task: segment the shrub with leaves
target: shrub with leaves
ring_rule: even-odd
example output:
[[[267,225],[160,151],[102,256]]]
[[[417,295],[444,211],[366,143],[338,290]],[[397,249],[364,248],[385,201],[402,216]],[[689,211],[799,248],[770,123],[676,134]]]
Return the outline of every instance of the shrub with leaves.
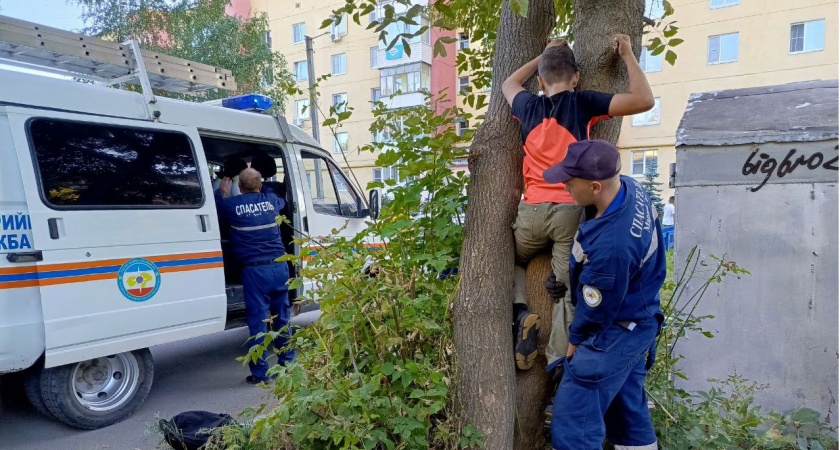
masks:
[[[392,180],[371,184],[369,188],[390,188],[393,199],[384,207],[380,219],[370,222],[368,229],[354,237],[326,236],[307,236],[296,239],[301,248],[318,247],[317,254],[285,257],[301,265],[301,276],[315,280],[317,286],[306,297],[320,301],[322,315],[316,324],[298,331],[292,340],[298,356],[294,364],[270,369],[277,377],[273,391],[279,404],[257,411],[259,418],[248,429],[232,428],[220,438],[226,448],[363,449],[455,449],[474,444],[479,437],[471,427],[463,426],[453,412],[452,300],[460,278],[441,274],[457,265],[462,238],[461,218],[467,177],[450,169],[455,159],[465,157],[468,136],[457,136],[451,123],[464,112],[446,106],[440,98],[434,105],[387,111],[380,103],[371,132],[387,131],[388,142],[374,143],[355,151],[381,151],[376,165],[396,167],[409,182],[399,185]],[[327,126],[338,127],[350,116],[332,111]],[[267,343],[276,332],[257,337]],[[291,287],[300,286],[300,280],[294,280]]]
[[[696,246],[689,253],[681,271],[675,279],[672,275],[673,253],[669,252],[669,275],[661,292],[662,307],[667,323],[657,341],[657,361],[646,379],[646,391],[655,405],[652,414],[660,448],[670,450],[699,449],[775,449],[820,450],[828,448],[837,449],[836,431],[820,420],[818,412],[803,407],[787,414],[763,411],[755,401],[755,393],[770,387],[733,374],[722,380],[708,379],[711,386],[707,391],[689,392],[679,387],[676,379],[689,379],[678,364],[685,358],[676,349],[680,340],[690,335],[714,339],[714,334],[702,328],[702,322],[715,317],[695,315],[698,307],[709,287],[733,277],[737,279],[750,273],[726,257],[704,256]]]

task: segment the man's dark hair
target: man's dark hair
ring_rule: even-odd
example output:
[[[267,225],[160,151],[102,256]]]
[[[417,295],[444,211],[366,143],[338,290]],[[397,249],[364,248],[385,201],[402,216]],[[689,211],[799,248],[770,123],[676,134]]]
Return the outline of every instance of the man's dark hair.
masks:
[[[538,68],[538,73],[548,85],[560,82],[569,82],[579,69],[572,49],[566,45],[562,45],[546,48],[543,52]]]

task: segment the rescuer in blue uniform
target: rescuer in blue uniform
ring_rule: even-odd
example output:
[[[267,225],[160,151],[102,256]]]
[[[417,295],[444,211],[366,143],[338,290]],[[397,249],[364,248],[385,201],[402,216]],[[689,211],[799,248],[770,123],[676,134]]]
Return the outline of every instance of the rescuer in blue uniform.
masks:
[[[665,249],[660,244],[661,229],[658,216],[645,189],[632,178],[619,175],[621,165],[619,151],[605,140],[583,140],[570,145],[564,161],[544,171],[543,178],[550,183],[565,182],[567,190],[578,205],[586,207],[585,221],[581,223],[573,243],[570,260],[571,290],[576,308],[569,335],[569,347],[564,364],[565,371],[555,397],[551,427],[552,445],[556,450],[600,450],[606,435],[617,449],[656,450],[657,443],[644,390],[644,379],[654,360],[656,338],[663,319],[659,294],[666,275]]]
[[[216,197],[218,215],[230,224],[230,238],[236,258],[243,264],[242,276],[243,288],[249,330],[252,337],[267,331],[266,319],[271,315],[276,316],[272,324],[272,331],[281,331],[281,337],[274,340],[274,346],[279,349],[285,346],[292,332],[289,327],[290,309],[287,282],[289,278],[287,263],[277,261],[285,252],[277,220],[285,205],[283,200],[270,191],[262,190],[262,177],[258,171],[250,168],[242,171],[239,176],[240,195],[228,198],[221,198],[230,191],[231,181],[226,179]],[[265,352],[256,363],[248,362],[251,373],[245,380],[254,384],[270,381],[267,375],[268,366]],[[285,352],[278,355],[279,364],[290,362],[294,356],[293,352]],[[249,341],[250,347],[263,341],[259,339]]]

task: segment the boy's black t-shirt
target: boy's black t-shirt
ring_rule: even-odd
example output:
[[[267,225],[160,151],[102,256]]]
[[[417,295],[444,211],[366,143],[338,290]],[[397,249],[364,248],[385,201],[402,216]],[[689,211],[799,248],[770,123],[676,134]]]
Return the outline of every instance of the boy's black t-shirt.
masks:
[[[526,154],[523,165],[523,174],[525,181],[525,202],[533,204],[544,203],[574,203],[570,196],[565,190],[564,184],[549,184],[541,177],[544,170],[562,161],[570,144],[588,138],[591,126],[599,119],[608,119],[609,106],[613,95],[596,91],[564,91],[551,96],[537,96],[527,91],[521,91],[515,96],[512,107],[514,117],[520,121],[524,148]]]

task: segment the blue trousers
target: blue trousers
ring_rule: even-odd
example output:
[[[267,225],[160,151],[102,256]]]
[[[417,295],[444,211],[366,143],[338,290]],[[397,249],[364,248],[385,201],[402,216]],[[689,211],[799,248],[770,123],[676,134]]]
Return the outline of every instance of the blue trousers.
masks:
[[[674,225],[662,226],[663,241],[663,245],[666,251],[674,247]]]
[[[242,273],[243,289],[249,332],[252,337],[268,331],[268,324],[264,321],[270,316],[277,316],[272,322],[272,331],[279,331],[289,326],[290,312],[290,306],[287,282],[289,278],[288,265],[284,262],[260,266],[245,267]],[[266,372],[269,367],[266,361],[267,351],[256,363],[249,362],[249,367],[253,376],[258,379],[264,380],[268,379]],[[282,332],[280,337],[274,340],[273,345],[277,348],[285,347],[291,335],[291,327]],[[294,359],[294,351],[278,354],[278,363],[282,365]],[[260,339],[247,341],[249,348],[263,341]]]
[[[556,394],[551,425],[552,447],[557,450],[601,450],[606,436],[618,448],[625,446],[656,449],[656,437],[649,412],[644,386],[644,379],[647,373],[648,351],[652,349],[659,327],[657,319],[651,318],[639,324],[631,331],[614,324],[605,329],[597,340],[591,337],[579,345],[571,361],[566,363],[565,373]]]

